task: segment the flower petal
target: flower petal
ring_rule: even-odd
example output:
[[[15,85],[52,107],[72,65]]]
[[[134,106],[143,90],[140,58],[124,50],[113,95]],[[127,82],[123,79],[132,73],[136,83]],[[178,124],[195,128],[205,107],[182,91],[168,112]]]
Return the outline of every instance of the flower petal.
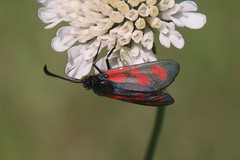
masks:
[[[141,51],[140,49],[141,56],[144,62],[150,62],[158,60],[157,59],[153,52],[151,51],[153,50],[149,50],[145,48],[144,47]]]
[[[179,18],[179,19],[184,25],[185,26],[191,29],[199,29],[203,27],[206,23],[206,16],[204,14],[192,12],[186,12],[182,14],[184,15]]]
[[[133,43],[131,48],[126,47],[122,47],[120,51],[120,58],[123,64],[126,65],[132,65],[137,64],[144,63],[152,61],[156,61],[157,60],[155,56],[151,50],[149,50],[142,45],[141,43],[137,44],[138,43]]]
[[[144,32],[143,39],[141,41],[142,45],[148,49],[148,50],[152,49],[153,46],[154,36],[153,32],[149,29],[146,29]]]
[[[143,31],[139,30],[134,30],[134,31],[131,36],[132,40],[136,43],[139,43],[143,37]]]
[[[43,3],[47,0],[36,0],[40,3]]]
[[[185,43],[185,42],[182,36],[179,32],[175,31],[171,32],[171,33],[169,37],[170,42],[177,48],[179,49],[183,48],[183,47]]]
[[[110,65],[111,68],[115,68],[120,67],[122,66],[122,62],[120,61],[119,54],[119,50],[114,52],[113,52],[111,56],[109,57],[108,58]],[[105,71],[107,70],[106,59],[107,56],[102,57],[100,60],[97,61],[96,65],[101,71]],[[99,73],[97,69],[94,68],[95,74],[98,74]]]
[[[81,48],[80,52],[83,53],[84,53],[84,60],[86,60],[93,59],[94,58],[97,53],[98,55],[97,50],[99,48],[92,46],[94,45],[89,46],[83,45],[85,46]]]
[[[45,23],[52,23],[44,28],[46,29],[50,29],[54,27],[63,20],[55,13],[50,10],[47,9],[42,7],[42,9],[41,7],[38,11],[38,15],[41,20]]]
[[[191,1],[184,1],[180,3],[179,2],[180,10],[184,12],[191,11],[197,11],[198,9],[197,4],[195,2]]]
[[[141,47],[142,49],[141,44],[133,43],[131,49],[131,54],[133,57],[137,57],[139,55],[140,51]]]
[[[125,36],[127,34],[131,34],[134,29],[133,22],[129,21],[126,21],[119,29],[117,33],[118,35]]]
[[[68,27],[63,27],[58,30],[57,35],[56,37],[52,39],[52,43],[51,44],[53,49],[58,52],[62,52],[66,50],[72,46],[77,40],[78,38],[76,37],[76,33],[74,32],[76,32],[74,27],[70,27],[70,26]]]
[[[124,46],[124,47],[121,48],[119,52],[121,53],[119,55],[121,60],[123,64],[124,65],[132,65],[131,62],[133,61],[133,57],[132,59],[130,48]]]
[[[100,71],[106,71],[107,70],[106,59],[105,58],[107,57],[103,57],[96,62],[96,66],[100,69],[102,70]],[[99,72],[94,66],[94,70],[95,74],[99,74]]]
[[[93,59],[85,60],[84,59],[84,53],[80,53],[82,52],[80,51],[83,46],[84,45],[80,45],[78,46],[72,47],[72,48],[68,50],[68,63],[67,63],[65,71],[68,76],[74,78],[81,79],[81,78],[89,73],[91,69],[93,61]]]
[[[170,48],[170,43],[171,45],[170,41],[166,35],[160,32],[159,39],[160,43],[167,48]]]
[[[82,79],[82,77],[87,75],[90,72],[92,65],[93,62],[90,60],[86,61],[81,61],[77,64],[74,66],[73,66],[69,63],[67,63],[65,71],[68,76],[74,78],[78,79]]]

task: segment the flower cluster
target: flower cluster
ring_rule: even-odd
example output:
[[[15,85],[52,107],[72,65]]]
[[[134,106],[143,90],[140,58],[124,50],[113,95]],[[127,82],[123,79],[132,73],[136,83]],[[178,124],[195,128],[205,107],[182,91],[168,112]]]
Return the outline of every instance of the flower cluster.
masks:
[[[71,77],[80,79],[89,73],[92,67],[94,58],[98,52],[98,48],[106,48],[111,51],[116,42],[116,47],[113,54],[109,57],[112,68],[124,65],[129,65],[142,63],[157,60],[153,52],[154,33],[158,34],[159,40],[162,45],[168,48],[172,45],[179,49],[184,46],[184,40],[181,34],[174,27],[187,27],[191,29],[198,29],[203,27],[206,22],[206,15],[197,12],[197,5],[192,1],[184,1],[178,4],[173,0],[37,0],[45,6],[40,8],[38,13],[40,18],[43,22],[49,24],[44,28],[49,29],[54,27],[61,22],[67,22],[68,24],[60,28],[57,33],[55,38],[52,39],[52,47],[55,51],[60,52],[67,51],[69,57],[65,72]],[[105,56],[97,62],[97,66],[102,70],[106,70]]]

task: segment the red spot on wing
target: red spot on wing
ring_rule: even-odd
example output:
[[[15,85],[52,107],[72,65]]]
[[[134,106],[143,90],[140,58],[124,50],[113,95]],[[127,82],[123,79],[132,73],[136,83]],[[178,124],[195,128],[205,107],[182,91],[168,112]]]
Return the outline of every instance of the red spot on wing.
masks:
[[[119,95],[109,94],[111,95],[106,95],[106,97],[120,100],[123,100],[131,103],[134,102],[131,98],[126,97]]]
[[[140,85],[144,85],[144,86],[148,85],[148,77],[146,75],[142,74],[136,74],[136,79],[138,84]]]
[[[148,77],[146,75],[142,74],[140,74],[140,72],[141,70],[135,67],[132,67],[130,71],[130,74],[134,76],[136,78],[137,82],[139,85],[144,85],[145,87],[148,83]]]
[[[145,94],[141,93],[137,94],[139,95],[135,95],[137,96],[132,98],[137,101],[139,100],[143,100],[146,96]]]
[[[153,65],[151,69],[151,72],[156,75],[157,75],[160,80],[165,81],[167,78],[167,71],[165,67],[162,67],[157,65]]]
[[[124,98],[120,95],[109,94],[111,95],[107,95],[105,96],[111,98],[116,99],[122,99]]]
[[[146,101],[146,105],[151,105],[155,102],[160,102],[164,101],[164,97],[162,96],[158,96],[160,97],[157,97],[147,102]]]
[[[120,83],[123,82],[124,82],[124,81],[127,77],[127,75],[125,74],[120,73],[120,74],[111,75],[111,73],[108,77],[108,80],[119,83],[120,81]]]
[[[121,68],[112,69],[105,71],[107,72],[105,73],[109,75],[118,74],[127,70],[129,70],[129,67],[119,67]]]
[[[155,101],[163,101],[164,100],[164,96],[160,96],[153,99]]]
[[[132,96],[127,96],[112,94],[106,95],[106,97],[116,99],[125,101],[130,103],[134,103],[145,99],[146,97],[146,95],[142,93],[139,93],[139,94]]]
[[[137,67],[132,67],[130,72],[131,74],[135,74],[140,72],[140,69],[136,68]]]

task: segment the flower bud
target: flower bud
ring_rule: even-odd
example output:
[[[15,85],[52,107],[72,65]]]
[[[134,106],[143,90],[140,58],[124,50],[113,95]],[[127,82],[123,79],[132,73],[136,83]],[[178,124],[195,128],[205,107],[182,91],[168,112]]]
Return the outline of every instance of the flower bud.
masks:
[[[135,23],[136,28],[139,29],[144,29],[146,25],[146,23],[144,19],[142,18],[138,18],[136,22]]]
[[[147,20],[148,24],[149,23],[151,27],[157,29],[161,27],[162,23],[162,21],[157,17],[151,17],[147,18]]]
[[[149,8],[146,4],[142,3],[138,9],[139,15],[143,17],[147,17],[148,16],[150,11],[149,12]]]
[[[146,0],[146,4],[149,6],[152,6],[156,4],[157,2],[157,0]]]
[[[132,34],[131,37],[132,39],[135,43],[139,43],[143,37],[143,31],[139,30],[135,30]]]
[[[138,18],[139,14],[138,16],[138,11],[134,9],[129,10],[126,14],[125,17],[131,21],[134,21]]]
[[[133,7],[135,7],[139,5],[140,1],[138,0],[128,0],[128,3]]]
[[[150,6],[150,15],[151,17],[155,17],[158,16],[159,12],[158,8],[155,6]]]
[[[116,23],[120,23],[124,20],[124,16],[118,11],[112,11],[110,15],[109,16],[110,20]]]
[[[117,6],[117,8],[122,14],[126,14],[129,10],[129,6],[123,1],[120,1]]]

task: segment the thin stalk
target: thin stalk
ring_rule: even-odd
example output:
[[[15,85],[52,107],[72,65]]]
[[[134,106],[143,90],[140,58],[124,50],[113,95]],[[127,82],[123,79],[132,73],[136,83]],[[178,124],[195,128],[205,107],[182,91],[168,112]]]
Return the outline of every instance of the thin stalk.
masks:
[[[149,143],[145,157],[145,159],[143,160],[153,160],[155,149],[156,151],[156,146],[158,139],[160,136],[161,129],[163,124],[164,115],[165,107],[158,107],[157,110],[157,112],[155,120],[154,126],[151,137]]]

